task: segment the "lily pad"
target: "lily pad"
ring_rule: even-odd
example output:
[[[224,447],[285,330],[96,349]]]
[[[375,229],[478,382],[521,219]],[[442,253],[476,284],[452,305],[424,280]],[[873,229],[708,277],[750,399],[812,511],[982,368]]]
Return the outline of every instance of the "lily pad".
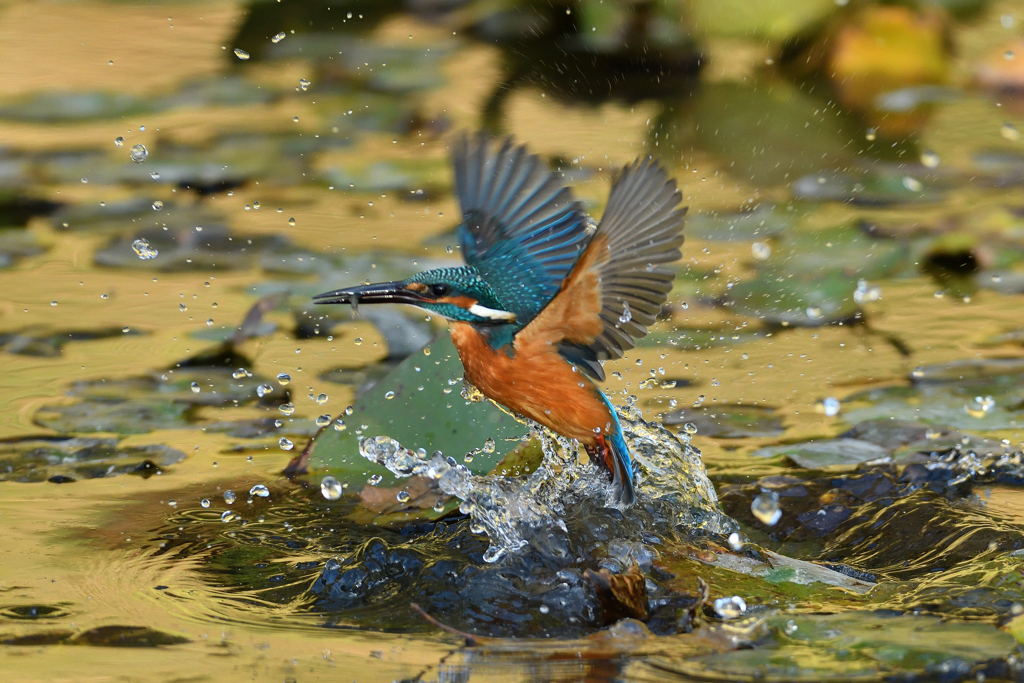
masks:
[[[1024,426],[1024,359],[968,359],[940,365],[921,367],[913,372],[911,385],[874,388],[850,396],[843,402],[850,407],[844,413],[846,420],[853,422],[879,418],[891,418],[914,421],[936,426],[975,431],[1014,429]]]
[[[852,321],[860,316],[860,307],[854,300],[853,295],[857,288],[857,281],[849,276],[832,271],[821,272],[818,277],[802,276],[775,270],[763,272],[753,279],[740,282],[728,289],[719,302],[737,313],[761,319],[772,325],[811,327],[841,321]]]
[[[834,466],[849,466],[889,457],[889,451],[881,446],[866,441],[850,438],[829,439],[831,440],[811,441],[795,444],[758,449],[751,454],[756,457],[772,457],[784,455],[801,467],[808,469],[817,469]]]
[[[75,438],[37,438],[0,442],[0,481],[37,482],[58,478],[62,481],[108,477],[130,472],[143,471],[150,467],[166,467],[181,461],[185,458],[185,453],[161,444],[138,446],[118,446],[118,439]]]
[[[897,273],[906,265],[910,255],[909,247],[900,240],[878,237],[873,225],[862,221],[854,221],[813,231],[789,231],[774,248],[763,267],[783,273],[798,273],[814,277],[830,271],[843,274],[851,278],[874,279]]]
[[[775,415],[775,410],[771,408],[730,404],[725,404],[692,409],[685,409],[665,414],[662,419],[663,424],[670,426],[691,423],[695,425],[699,434],[716,438],[744,438],[777,436],[785,431],[782,418]]]
[[[686,221],[686,233],[688,237],[706,240],[727,242],[765,240],[780,235],[790,227],[793,221],[793,215],[778,211],[772,204],[763,203],[748,211],[728,212],[696,212],[688,214]]]
[[[0,335],[0,347],[8,353],[20,355],[44,357],[58,357],[62,354],[64,346],[69,342],[82,341],[88,341],[141,334],[140,332],[129,328],[111,327],[93,329],[53,331],[49,332],[41,330],[24,330]]]
[[[428,348],[409,357],[355,402],[352,414],[343,416],[346,428],[343,432],[327,427],[315,439],[307,467],[321,476],[329,473],[341,480],[361,484],[371,472],[390,478],[390,473],[384,468],[368,461],[359,454],[358,443],[361,437],[386,435],[412,448],[423,448],[430,452],[439,450],[460,460],[468,452],[475,451],[475,456],[466,466],[474,473],[485,474],[491,471],[507,452],[517,447],[528,428],[491,403],[468,401],[461,396],[463,368],[451,340],[445,335],[435,340]],[[492,438],[496,445],[492,453],[478,451]]]
[[[855,175],[847,173],[815,173],[800,177],[791,186],[794,198],[812,201],[833,201],[870,206],[885,206],[898,204],[940,201],[944,195],[941,191],[910,175],[887,174]]]
[[[94,258],[97,265],[115,268],[126,268],[170,272],[181,271],[242,269],[251,267],[263,253],[287,248],[289,244],[287,238],[280,236],[249,236],[232,234],[226,227],[214,225],[200,230],[193,226],[176,230],[166,230],[157,227],[147,228],[122,237],[113,238],[106,247],[96,252]],[[158,250],[158,256],[148,259],[140,259],[133,249],[133,241],[144,238],[152,248]]]
[[[84,401],[74,404],[43,407],[34,416],[34,423],[61,433],[82,433],[105,432],[121,434],[139,434],[161,429],[174,429],[186,427],[188,423],[186,416],[189,409],[188,405],[171,401],[115,400],[117,399]]]

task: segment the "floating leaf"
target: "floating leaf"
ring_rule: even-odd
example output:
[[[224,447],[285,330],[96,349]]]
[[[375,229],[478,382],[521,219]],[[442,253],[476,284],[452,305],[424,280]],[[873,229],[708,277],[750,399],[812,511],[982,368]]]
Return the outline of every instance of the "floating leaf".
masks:
[[[808,469],[817,469],[835,466],[849,466],[889,457],[889,451],[881,446],[866,441],[850,438],[840,438],[831,440],[811,441],[795,444],[763,448],[755,451],[751,454],[756,457],[774,457],[780,455],[785,456],[801,467]]]
[[[775,410],[771,408],[730,404],[714,405],[698,408],[689,408],[665,414],[662,419],[664,425],[679,425],[690,423],[695,425],[699,435],[717,438],[741,438],[778,436],[785,430],[782,418],[775,415]]]

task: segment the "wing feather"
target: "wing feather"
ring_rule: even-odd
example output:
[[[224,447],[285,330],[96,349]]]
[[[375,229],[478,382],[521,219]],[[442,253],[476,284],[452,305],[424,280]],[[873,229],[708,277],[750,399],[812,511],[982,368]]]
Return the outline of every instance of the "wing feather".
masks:
[[[463,214],[463,222],[458,229],[458,235],[467,263],[477,269],[496,294],[505,309],[515,313],[520,324],[525,325],[551,301],[574,266],[587,240],[588,219],[568,189],[546,168],[541,160],[507,138],[496,146],[484,133],[470,137],[463,135],[454,142],[452,154],[456,194]]]

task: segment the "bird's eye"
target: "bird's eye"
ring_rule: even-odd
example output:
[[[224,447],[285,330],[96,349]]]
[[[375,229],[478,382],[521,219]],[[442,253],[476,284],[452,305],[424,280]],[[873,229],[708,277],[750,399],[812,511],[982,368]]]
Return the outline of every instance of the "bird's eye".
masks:
[[[432,286],[432,290],[433,294],[437,297],[441,297],[447,295],[449,291],[448,285],[444,284],[436,284]]]

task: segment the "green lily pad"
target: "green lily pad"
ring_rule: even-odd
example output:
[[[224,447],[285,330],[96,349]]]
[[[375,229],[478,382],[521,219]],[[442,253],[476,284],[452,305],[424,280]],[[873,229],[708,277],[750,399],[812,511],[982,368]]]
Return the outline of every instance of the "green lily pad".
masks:
[[[969,359],[945,364],[919,368],[914,371],[911,385],[874,388],[850,396],[843,403],[848,406],[843,415],[850,422],[881,418],[891,418],[915,421],[931,425],[973,431],[1016,429],[1024,426],[1024,362],[1019,359]]]
[[[794,217],[792,213],[787,214],[778,210],[772,205],[763,203],[748,211],[728,212],[696,212],[688,214],[686,221],[686,235],[690,237],[704,240],[730,242],[763,240],[780,235],[791,227]]]
[[[868,206],[883,206],[908,203],[933,202],[941,200],[944,194],[940,189],[926,184],[914,176],[894,174],[877,174],[855,175],[847,173],[813,173],[799,178],[792,184],[791,189],[795,198],[811,201],[835,201]]]
[[[487,474],[511,450],[518,446],[528,428],[488,401],[470,402],[461,396],[463,368],[450,338],[445,334],[429,345],[429,355],[421,351],[407,358],[391,373],[379,381],[354,404],[352,414],[343,416],[346,428],[343,432],[327,427],[315,439],[307,468],[319,475],[330,474],[353,485],[363,483],[371,473],[387,478],[381,486],[388,486],[392,476],[386,469],[370,462],[359,454],[358,443],[361,437],[387,435],[409,448],[423,448],[430,452],[439,450],[461,461],[466,453],[477,451],[467,467],[476,474]],[[492,453],[478,451],[492,438],[496,445]]]
[[[817,469],[835,466],[849,466],[889,457],[889,450],[871,442],[850,438],[838,438],[818,441],[814,440],[801,443],[758,449],[751,454],[756,457],[774,457],[780,455],[785,456],[801,467],[808,469]]]
[[[899,240],[874,237],[871,225],[860,221],[854,221],[812,231],[790,231],[780,240],[765,263],[766,269],[817,277],[824,272],[834,271],[852,278],[869,279],[879,278],[899,272],[906,264],[910,255],[909,247]]]
[[[187,426],[188,422],[186,415],[191,406],[171,401],[141,400],[120,400],[113,399],[83,401],[75,404],[43,407],[34,416],[34,423],[61,433],[82,433],[105,432],[121,434],[139,434],[161,429],[175,429]]]
[[[8,353],[20,355],[44,357],[57,357],[61,355],[64,347],[67,343],[75,341],[89,341],[124,336],[142,334],[129,328],[111,327],[106,328],[74,330],[65,330],[48,332],[44,331],[23,330],[6,334],[0,334],[0,347]]]
[[[137,446],[118,446],[118,439],[76,438],[40,438],[0,442],[0,481],[35,482],[50,480],[64,482],[75,480],[115,476],[119,474],[145,470],[148,466],[166,467],[185,459],[185,453],[161,444]]]
[[[941,671],[971,671],[973,667],[1010,656],[1016,643],[1011,635],[988,623],[947,621],[939,617],[857,611],[831,615],[780,615],[769,617],[765,624],[768,637],[758,641],[757,648],[697,657],[683,662],[659,662],[659,667],[696,678],[758,679],[795,681],[868,680],[886,679],[931,677]]]
[[[815,277],[805,276],[801,277],[791,272],[770,270],[763,272],[753,279],[740,282],[727,291],[721,299],[721,304],[738,313],[759,318],[772,325],[813,327],[838,321],[854,320],[861,310],[852,297],[858,286],[856,279],[838,272],[828,271]]]
[[[691,423],[697,427],[697,433],[706,436],[718,438],[744,438],[777,436],[785,431],[782,418],[775,415],[775,410],[771,408],[730,404],[712,406],[704,406],[700,408],[688,408],[665,414],[662,419],[663,424],[670,426]]]
[[[124,268],[167,272],[217,269],[224,270],[249,268],[265,251],[270,252],[290,246],[287,238],[280,236],[251,236],[231,234],[226,227],[214,225],[197,230],[196,225],[171,231],[158,227],[152,227],[112,239],[105,247],[97,251],[94,258],[97,265],[114,268]],[[157,250],[158,256],[148,259],[140,259],[132,244],[137,239],[145,239],[150,247]]]

